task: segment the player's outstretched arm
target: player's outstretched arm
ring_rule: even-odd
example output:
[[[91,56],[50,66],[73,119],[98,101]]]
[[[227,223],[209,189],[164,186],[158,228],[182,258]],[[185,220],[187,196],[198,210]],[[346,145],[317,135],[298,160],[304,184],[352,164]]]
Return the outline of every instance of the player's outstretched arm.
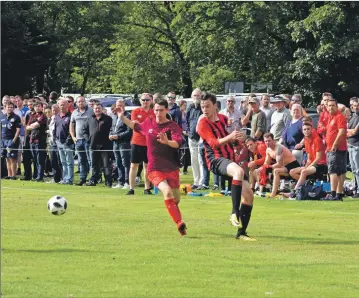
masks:
[[[118,116],[124,124],[131,128],[132,129],[134,128],[135,122],[132,121],[125,116],[124,113],[125,112],[123,108],[121,107],[119,107],[114,110],[116,111],[114,112],[119,113]]]

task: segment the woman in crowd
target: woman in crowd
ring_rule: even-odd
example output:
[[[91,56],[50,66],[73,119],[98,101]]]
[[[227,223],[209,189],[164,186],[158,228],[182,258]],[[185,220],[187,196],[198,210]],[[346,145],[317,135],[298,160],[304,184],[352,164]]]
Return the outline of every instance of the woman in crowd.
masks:
[[[302,164],[303,158],[303,150],[295,150],[295,146],[301,142],[304,137],[302,129],[303,108],[298,104],[293,104],[291,110],[292,119],[288,126],[285,129],[282,135],[282,139],[281,143],[286,147],[290,149],[300,165]]]

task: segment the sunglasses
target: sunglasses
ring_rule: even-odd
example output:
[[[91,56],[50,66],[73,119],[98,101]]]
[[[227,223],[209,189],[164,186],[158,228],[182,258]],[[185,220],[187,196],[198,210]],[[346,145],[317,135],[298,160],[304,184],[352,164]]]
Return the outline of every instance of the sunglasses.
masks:
[[[168,97],[168,99],[176,99],[176,97]]]
[[[141,99],[141,101],[145,102],[149,102],[151,100],[149,99]]]

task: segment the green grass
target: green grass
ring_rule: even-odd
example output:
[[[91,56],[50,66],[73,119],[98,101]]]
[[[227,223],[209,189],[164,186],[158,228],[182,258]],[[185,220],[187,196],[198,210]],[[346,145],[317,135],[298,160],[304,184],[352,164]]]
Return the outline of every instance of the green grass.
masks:
[[[359,297],[359,239],[358,235],[359,217],[359,202],[348,198],[343,202],[308,202],[269,200],[257,197],[248,233],[257,238],[258,242],[243,242],[235,239],[235,229],[229,225],[228,217],[231,207],[230,197],[183,197],[180,205],[184,219],[188,226],[188,237],[181,238],[167,212],[160,195],[152,197],[141,195],[143,188],[138,189],[136,196],[127,197],[124,190],[108,189],[102,186],[86,187],[51,185],[33,182],[9,181],[2,180],[2,267],[1,289],[3,297],[240,297]],[[67,213],[58,217],[51,215],[46,208],[47,200],[56,193],[68,198],[69,206]]]

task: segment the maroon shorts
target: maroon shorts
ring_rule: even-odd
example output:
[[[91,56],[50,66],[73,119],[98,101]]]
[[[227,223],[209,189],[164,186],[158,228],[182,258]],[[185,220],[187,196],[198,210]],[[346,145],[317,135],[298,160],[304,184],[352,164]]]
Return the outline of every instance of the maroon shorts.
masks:
[[[148,173],[148,178],[153,185],[157,187],[161,182],[166,180],[170,187],[174,189],[178,188],[180,187],[179,170],[175,170],[173,171],[168,172],[156,171],[152,171]]]

